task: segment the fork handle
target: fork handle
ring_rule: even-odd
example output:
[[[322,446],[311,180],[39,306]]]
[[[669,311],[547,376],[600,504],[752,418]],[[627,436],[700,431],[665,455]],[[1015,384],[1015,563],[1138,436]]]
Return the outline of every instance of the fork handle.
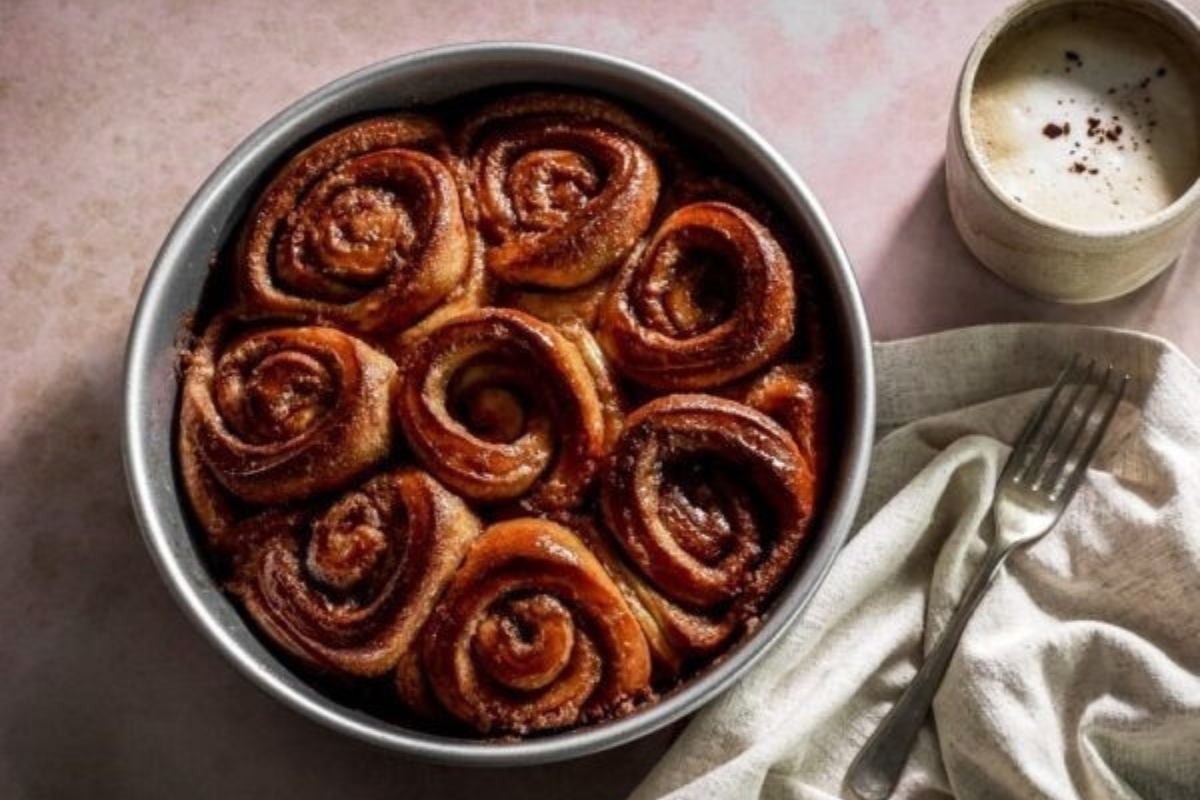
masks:
[[[1010,551],[1002,545],[993,544],[943,632],[897,703],[884,718],[849,768],[847,781],[852,790],[864,800],[883,800],[890,795],[897,782],[967,622]]]

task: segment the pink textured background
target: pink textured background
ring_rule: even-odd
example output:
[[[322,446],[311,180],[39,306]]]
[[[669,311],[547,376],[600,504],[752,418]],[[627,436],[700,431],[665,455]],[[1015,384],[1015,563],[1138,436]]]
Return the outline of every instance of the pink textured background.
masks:
[[[483,1],[234,3],[230,0],[93,2],[8,0],[0,5],[0,541],[0,631],[0,797],[328,796],[336,787],[356,796],[472,797],[482,791],[498,797],[619,796],[658,758],[667,735],[574,764],[498,775],[414,764],[355,744],[305,721],[254,690],[193,632],[160,584],[141,546],[126,500],[118,447],[120,357],[134,302],[156,248],[191,193],[231,147],[286,104],[347,71],[395,54],[440,44],[492,39],[539,40],[583,46],[639,60],[693,84],[748,120],[796,166],[822,200],[857,269],[876,338],[891,338],[984,321],[1061,320],[1139,328],[1171,338],[1194,358],[1200,356],[1200,249],[1195,242],[1176,268],[1126,300],[1070,309],[1025,298],[977,267],[956,236],[945,208],[941,158],[953,84],[971,41],[1004,0],[705,3]]]

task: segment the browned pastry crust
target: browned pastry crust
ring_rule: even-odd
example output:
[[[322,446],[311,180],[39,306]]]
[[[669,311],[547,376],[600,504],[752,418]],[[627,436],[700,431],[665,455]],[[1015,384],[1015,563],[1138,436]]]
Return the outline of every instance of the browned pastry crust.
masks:
[[[317,669],[351,676],[378,676],[390,671],[410,645],[481,526],[465,504],[423,472],[409,468],[381,474],[335,500],[319,515],[296,513],[275,518],[271,530],[242,564],[231,587],[257,625],[280,646]]]
[[[447,295],[439,306],[419,321],[395,335],[387,336],[382,345],[384,350],[397,361],[402,360],[405,352],[425,337],[429,332],[450,319],[466,312],[493,304],[494,282],[488,276],[483,266],[482,250],[476,247],[469,266],[460,283]],[[473,234],[472,240],[479,238]]]
[[[771,233],[748,213],[723,202],[699,202],[677,209],[662,223],[645,249],[631,258],[619,274],[599,315],[598,334],[604,350],[620,371],[637,382],[658,390],[675,391],[713,388],[756,371],[783,352],[793,335],[796,305],[791,263]]]
[[[448,486],[470,500],[489,503],[521,499],[527,508],[569,508],[579,505],[603,455],[608,422],[596,385],[596,378],[574,344],[555,328],[515,310],[489,308],[457,316],[435,329],[409,351],[400,366],[402,384],[397,403],[397,415],[409,445],[425,466]]]
[[[615,376],[599,345],[587,327],[578,322],[568,322],[557,326],[557,330],[575,347],[591,377],[596,393],[604,423],[603,454],[610,452],[624,425],[626,400]]]
[[[194,436],[182,432],[194,426],[194,411],[181,410],[181,428],[176,440],[181,477],[192,511],[204,532],[206,541],[217,560],[224,561],[236,554],[240,548],[238,524],[242,515],[238,507],[238,502],[217,480],[198,452]]]
[[[473,245],[463,217],[455,172],[459,169],[439,125],[423,117],[401,115],[371,119],[343,129],[316,142],[289,161],[264,192],[245,227],[235,265],[241,298],[252,310],[270,313],[299,313],[361,333],[405,329],[438,306],[467,276]]]
[[[486,262],[489,271],[504,283],[565,289],[581,286],[612,270],[629,252],[649,226],[659,194],[659,172],[650,151],[653,135],[625,111],[599,98],[534,92],[500,100],[476,112],[464,126],[461,145],[468,157],[479,208],[481,228],[487,243]]]
[[[572,531],[545,519],[523,518],[494,524],[473,544],[422,635],[419,658],[409,657],[398,673],[399,692],[412,704],[428,713],[432,699],[455,718],[486,734],[518,734],[557,729],[626,712],[650,693],[651,657],[641,630],[622,595],[595,557]]]
[[[641,606],[638,614],[657,656],[672,671],[696,657],[712,654],[763,608],[793,564],[810,524],[811,474],[790,435],[769,417],[740,403],[706,395],[671,395],[651,402],[632,413],[608,461],[601,484],[601,510],[613,545],[600,530],[591,534],[594,546],[633,602]]]
[[[765,414],[790,433],[802,456],[800,468],[807,475],[801,478],[807,516],[813,515],[818,498],[821,480],[825,470],[824,460],[827,447],[827,402],[815,384],[812,365],[785,363],[773,367],[761,374],[728,389],[726,395]]]
[[[200,521],[214,538],[223,541],[235,515],[234,506],[238,501],[259,505],[285,503],[344,486],[384,459],[391,448],[393,427],[390,406],[396,371],[394,363],[358,339],[334,329],[316,326],[263,328],[222,317],[213,322],[186,357],[178,447],[184,481]],[[230,549],[226,541],[219,549]]]

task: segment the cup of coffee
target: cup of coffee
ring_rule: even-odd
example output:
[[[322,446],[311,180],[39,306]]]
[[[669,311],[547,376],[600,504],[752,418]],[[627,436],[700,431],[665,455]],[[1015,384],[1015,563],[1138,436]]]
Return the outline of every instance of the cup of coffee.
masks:
[[[1169,0],[1024,0],[992,23],[974,45],[961,76],[950,126],[946,163],[949,203],[954,222],[972,252],[1001,278],[1033,295],[1062,302],[1083,303],[1111,299],[1141,286],[1176,261],[1200,217],[1200,22]]]

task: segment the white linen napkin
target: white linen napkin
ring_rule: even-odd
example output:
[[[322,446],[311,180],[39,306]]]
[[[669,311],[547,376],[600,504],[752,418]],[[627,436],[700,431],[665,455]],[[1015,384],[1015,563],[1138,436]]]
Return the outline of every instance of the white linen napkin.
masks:
[[[878,437],[857,529],[804,614],[767,658],[738,684],[696,717],[633,798],[854,798],[842,781],[852,759],[916,672],[976,569],[992,533],[989,509],[997,474],[1024,422],[1073,351],[1111,361],[1135,375],[1129,393],[1080,491],[1055,529],[1039,542],[1015,552],[978,607],[959,645],[896,793],[896,798],[1200,798],[1200,372],[1183,354],[1161,339],[1113,330],[1047,324],[979,327],[877,345]]]

